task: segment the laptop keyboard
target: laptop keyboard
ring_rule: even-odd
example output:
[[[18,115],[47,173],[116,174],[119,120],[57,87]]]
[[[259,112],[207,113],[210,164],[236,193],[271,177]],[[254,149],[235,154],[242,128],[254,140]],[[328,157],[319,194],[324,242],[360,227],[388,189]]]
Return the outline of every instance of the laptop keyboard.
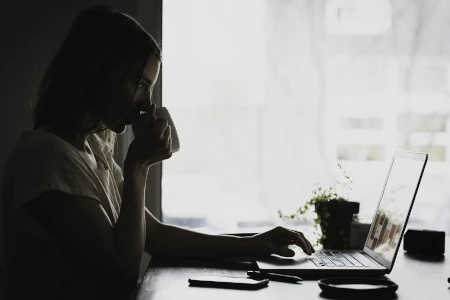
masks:
[[[369,266],[359,261],[353,256],[349,253],[341,252],[322,251],[313,254],[309,258],[316,266],[321,267],[367,267]]]

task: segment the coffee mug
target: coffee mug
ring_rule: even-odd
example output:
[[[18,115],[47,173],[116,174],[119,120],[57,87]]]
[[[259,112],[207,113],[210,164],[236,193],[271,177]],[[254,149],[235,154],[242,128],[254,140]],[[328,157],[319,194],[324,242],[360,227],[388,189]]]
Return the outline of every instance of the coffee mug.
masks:
[[[162,119],[166,119],[171,127],[172,147],[172,152],[174,153],[180,150],[180,143],[177,131],[173,121],[167,108],[166,107],[156,108],[155,114],[156,118]]]

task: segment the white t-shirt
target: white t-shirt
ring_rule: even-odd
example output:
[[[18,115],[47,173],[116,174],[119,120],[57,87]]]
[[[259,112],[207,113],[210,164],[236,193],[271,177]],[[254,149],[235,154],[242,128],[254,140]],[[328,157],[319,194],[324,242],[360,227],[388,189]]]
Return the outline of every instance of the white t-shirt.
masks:
[[[41,130],[23,132],[8,158],[3,174],[0,211],[0,234],[0,252],[1,264],[4,272],[6,291],[11,291],[15,299],[98,299],[107,296],[109,300],[113,296],[108,294],[108,285],[102,282],[98,270],[81,262],[75,255],[71,254],[69,250],[50,228],[36,219],[28,204],[45,191],[58,190],[73,195],[88,197],[102,205],[112,224],[116,224],[121,202],[120,192],[123,182],[122,171],[112,158],[108,158],[103,151],[100,138],[95,133],[89,136],[88,141],[97,160],[99,169],[93,169],[85,158],[76,148],[53,133]]]

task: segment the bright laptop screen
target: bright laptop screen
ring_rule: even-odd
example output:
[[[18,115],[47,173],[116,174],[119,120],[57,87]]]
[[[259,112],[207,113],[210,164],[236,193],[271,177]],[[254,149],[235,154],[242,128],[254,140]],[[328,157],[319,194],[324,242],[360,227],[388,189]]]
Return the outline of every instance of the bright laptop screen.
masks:
[[[424,163],[423,161],[409,159],[401,157],[396,157],[393,162],[378,209],[366,243],[367,247],[387,260],[392,262],[407,217],[422,170]]]

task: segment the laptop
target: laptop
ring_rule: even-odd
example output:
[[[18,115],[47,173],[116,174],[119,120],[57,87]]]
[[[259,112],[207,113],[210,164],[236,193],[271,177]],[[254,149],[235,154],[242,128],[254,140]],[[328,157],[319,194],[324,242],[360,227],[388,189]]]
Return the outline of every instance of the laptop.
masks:
[[[390,165],[368,236],[363,250],[343,250],[317,251],[308,257],[298,246],[294,250],[297,254],[292,258],[285,258],[275,255],[264,258],[255,258],[258,268],[264,272],[271,272],[292,275],[300,275],[304,277],[322,277],[343,276],[347,277],[358,276],[382,276],[391,272],[393,268],[395,260],[421,180],[428,158],[428,154],[402,151],[396,151]]]

